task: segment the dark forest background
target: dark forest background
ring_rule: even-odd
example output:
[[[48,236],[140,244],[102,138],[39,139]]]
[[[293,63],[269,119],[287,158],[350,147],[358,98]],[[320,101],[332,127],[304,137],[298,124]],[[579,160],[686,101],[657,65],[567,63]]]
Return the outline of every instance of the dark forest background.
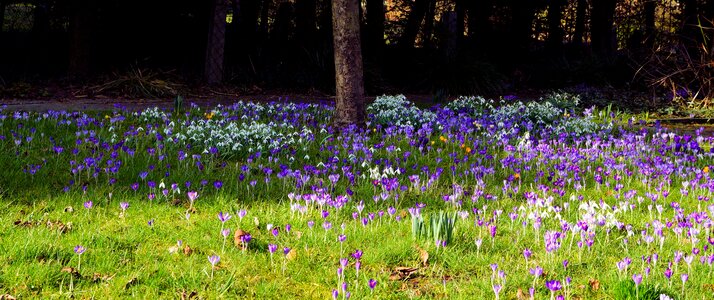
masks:
[[[711,81],[714,64],[711,21],[714,16],[714,0],[362,0],[360,12],[362,47],[366,90],[368,94],[394,93],[426,93],[434,95],[456,95],[469,94],[496,95],[523,89],[554,89],[576,86],[606,86],[655,93],[685,94],[691,97],[707,99],[714,95],[714,86]],[[37,96],[37,86],[76,86],[91,94],[170,97],[198,86],[230,87],[249,91],[272,90],[334,93],[331,1],[327,0],[141,0],[40,0],[30,1],[0,0],[0,97]]]

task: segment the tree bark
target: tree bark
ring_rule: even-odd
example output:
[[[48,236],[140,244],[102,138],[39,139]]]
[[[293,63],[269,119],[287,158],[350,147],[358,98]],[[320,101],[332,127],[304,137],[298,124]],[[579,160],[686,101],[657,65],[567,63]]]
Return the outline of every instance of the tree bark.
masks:
[[[316,0],[298,0],[295,4],[295,9],[296,39],[305,45],[312,45],[315,38],[316,29],[317,11]]]
[[[700,26],[699,21],[700,22],[698,11],[698,0],[684,0],[683,19],[683,25],[681,29],[682,34],[689,49],[692,50],[697,51],[699,45],[703,40],[699,26]]]
[[[614,16],[617,0],[598,0],[594,2],[593,0],[591,18],[591,47],[596,54],[604,58],[609,58],[614,54],[616,47],[615,33],[613,29]]]
[[[513,4],[511,5],[512,13],[512,21],[511,27],[512,37],[515,49],[518,52],[523,53],[527,52],[530,45],[533,21],[535,17],[535,5],[530,1],[525,1],[525,3]]]
[[[261,35],[263,39],[267,39],[269,26],[268,27],[269,15],[270,11],[273,0],[262,0],[261,12],[260,17],[260,35]]]
[[[351,125],[363,126],[365,122],[364,91],[362,56],[361,49],[358,0],[332,0],[332,6],[334,51],[336,82],[336,106],[334,118],[335,125],[342,128]]]
[[[240,10],[238,16],[238,26],[239,38],[249,43],[255,42],[255,35],[257,31],[258,18],[259,18],[260,5],[259,0],[240,0]]]
[[[576,19],[573,38],[572,42],[577,45],[581,45],[584,41],[584,36],[586,17],[586,13],[588,6],[587,0],[577,0],[576,15]]]
[[[467,7],[464,0],[455,0],[456,25],[456,32],[458,41],[463,40],[465,29],[466,31],[465,19],[466,21],[466,13]]]
[[[434,26],[434,22],[436,6],[436,0],[428,0],[424,23],[424,43],[423,41],[424,46],[428,48],[431,47],[432,37]]]
[[[468,24],[469,38],[473,40],[478,46],[485,46],[489,43],[491,31],[491,24],[489,20],[492,13],[493,7],[492,0],[460,0],[463,1],[467,1],[468,5],[467,7],[468,11]]]
[[[547,17],[548,19],[548,40],[549,48],[553,51],[560,51],[564,34],[563,30],[561,26],[562,14],[562,7],[566,2],[563,0],[550,0]]]
[[[228,5],[227,0],[213,0],[210,13],[208,35],[206,50],[204,74],[204,79],[208,85],[218,84],[223,81],[223,73],[225,44],[226,22],[226,17]]]
[[[3,32],[4,24],[5,13],[6,5],[5,1],[2,1],[0,0],[0,32]]]
[[[367,0],[367,25],[369,46],[378,53],[380,53],[384,45],[385,17],[385,11],[384,0]]]
[[[644,12],[645,26],[644,31],[645,45],[649,50],[654,46],[655,38],[656,38],[655,33],[655,17],[657,1],[652,0],[644,2]]]
[[[425,16],[427,9],[429,0],[415,0],[412,4],[405,28],[399,42],[400,47],[410,48],[413,47],[420,28]]]
[[[91,39],[92,41],[94,23],[93,16],[93,1],[89,0],[71,0],[70,6],[69,41],[70,39],[69,52],[69,57],[68,72],[71,77],[82,77],[87,75],[90,71],[91,51]]]

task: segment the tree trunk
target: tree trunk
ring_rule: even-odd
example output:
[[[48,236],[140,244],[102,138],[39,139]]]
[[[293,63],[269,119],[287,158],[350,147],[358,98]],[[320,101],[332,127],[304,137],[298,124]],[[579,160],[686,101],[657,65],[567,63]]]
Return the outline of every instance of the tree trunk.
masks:
[[[255,41],[255,35],[257,31],[257,27],[260,8],[259,0],[240,0],[240,10],[238,16],[238,26],[239,38],[248,43],[251,43]]]
[[[273,0],[262,0],[261,12],[260,19],[260,34],[263,39],[267,39],[269,26],[268,25],[269,19],[269,15]]]
[[[5,13],[6,5],[5,1],[0,0],[0,32],[3,32],[4,24]]]
[[[460,0],[463,1],[467,1],[468,5],[467,7],[468,11],[468,26],[469,36],[478,46],[486,47],[489,43],[491,31],[491,24],[489,19],[492,13],[493,7],[492,0]]]
[[[32,30],[34,34],[42,36],[49,33],[50,27],[49,4],[47,1],[37,1],[34,9],[33,16],[34,17]]]
[[[703,41],[700,30],[699,25],[700,21],[698,11],[698,0],[684,0],[683,21],[683,25],[681,31],[686,43],[691,51],[697,49],[699,44]]]
[[[379,54],[384,46],[385,16],[385,11],[384,0],[367,0],[367,25],[369,46]]]
[[[616,47],[616,39],[614,29],[613,31],[614,16],[617,0],[599,0],[594,2],[593,0],[591,18],[591,47],[596,54],[604,58],[610,58],[615,53]]]
[[[584,36],[586,17],[586,13],[588,6],[587,0],[577,0],[576,15],[576,20],[572,42],[577,45],[581,45],[584,41]]]
[[[295,9],[296,39],[305,45],[312,45],[315,37],[316,29],[317,11],[316,0],[298,0],[295,4]]]
[[[93,17],[94,13],[92,8],[94,2],[90,0],[71,0],[70,5],[69,40],[70,42],[68,72],[71,77],[82,77],[87,75],[90,71],[91,51],[92,30],[94,27]]]
[[[360,25],[359,16],[358,0],[332,0],[332,7],[336,86],[336,107],[334,118],[335,125],[342,128],[351,125],[363,126],[365,122],[364,92],[363,71],[360,36],[359,29]]]
[[[226,17],[228,5],[227,0],[213,0],[213,5],[211,5],[211,9],[209,21],[208,37],[207,41],[206,50],[204,74],[204,79],[208,85],[218,84],[223,81],[223,72],[225,45]]]
[[[656,30],[655,23],[655,17],[657,1],[652,0],[644,2],[644,12],[645,26],[644,31],[645,45],[648,49],[652,49],[654,45],[655,39],[656,38],[655,34]]]
[[[465,0],[455,0],[456,25],[456,32],[458,41],[461,41],[463,39],[466,28],[465,24],[466,16],[466,7]]]
[[[425,16],[424,27],[424,43],[423,41],[424,46],[428,48],[431,47],[432,38],[434,26],[434,22],[436,6],[436,0],[429,0],[428,3],[426,12]]]
[[[514,44],[514,50],[520,54],[524,54],[529,50],[531,38],[533,21],[535,17],[535,5],[530,1],[526,1],[525,3],[513,4],[511,5],[512,13],[512,20],[511,24],[512,40]]]
[[[414,2],[412,3],[409,15],[407,19],[407,23],[405,27],[402,35],[399,41],[399,45],[402,47],[409,48],[413,47],[420,28],[425,16],[427,9],[429,0],[414,0]]]
[[[562,7],[566,2],[563,0],[550,0],[547,17],[548,19],[548,40],[549,48],[553,51],[560,51],[564,34],[563,30],[561,26],[562,14]]]

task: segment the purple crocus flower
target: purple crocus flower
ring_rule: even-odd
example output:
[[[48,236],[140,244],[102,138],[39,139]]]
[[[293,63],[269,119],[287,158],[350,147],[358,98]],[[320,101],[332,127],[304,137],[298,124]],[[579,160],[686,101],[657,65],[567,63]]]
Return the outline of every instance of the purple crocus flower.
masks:
[[[86,250],[86,248],[85,247],[81,245],[78,245],[74,247],[74,252],[78,255],[82,255]]]
[[[128,210],[129,204],[128,202],[127,202],[122,202],[120,203],[120,207],[124,212],[127,208]]]
[[[84,202],[84,207],[87,209],[91,209],[93,207],[93,203],[91,200],[89,201]]]
[[[374,290],[375,286],[376,288],[377,282],[375,279],[370,279],[368,283],[368,285],[370,289],[370,290]]]
[[[224,223],[229,220],[230,220],[232,216],[228,213],[219,212],[218,215],[218,219],[223,223]]]
[[[561,282],[557,280],[546,281],[546,288],[553,292],[560,290],[562,287]]]
[[[643,277],[641,274],[634,274],[633,273],[632,278],[636,286],[639,286],[641,284]]]
[[[268,244],[268,249],[271,254],[272,255],[275,251],[276,253],[277,247],[277,245],[273,244]]]
[[[208,260],[212,267],[216,267],[214,266],[217,265],[220,260],[220,257],[217,255],[211,255],[213,256],[208,256]]]
[[[191,191],[187,192],[187,194],[188,197],[190,202],[192,203],[197,199],[198,195],[199,194],[195,191]]]

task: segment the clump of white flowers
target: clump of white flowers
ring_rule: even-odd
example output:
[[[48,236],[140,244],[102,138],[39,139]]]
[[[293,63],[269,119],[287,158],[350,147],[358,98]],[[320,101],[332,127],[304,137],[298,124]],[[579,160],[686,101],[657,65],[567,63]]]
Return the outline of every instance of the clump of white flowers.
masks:
[[[392,125],[400,127],[406,126],[419,127],[423,124],[435,122],[437,115],[430,111],[422,110],[415,106],[413,102],[407,100],[404,95],[389,96],[384,95],[377,97],[375,101],[367,107],[367,112],[370,116],[373,122],[382,125]]]

